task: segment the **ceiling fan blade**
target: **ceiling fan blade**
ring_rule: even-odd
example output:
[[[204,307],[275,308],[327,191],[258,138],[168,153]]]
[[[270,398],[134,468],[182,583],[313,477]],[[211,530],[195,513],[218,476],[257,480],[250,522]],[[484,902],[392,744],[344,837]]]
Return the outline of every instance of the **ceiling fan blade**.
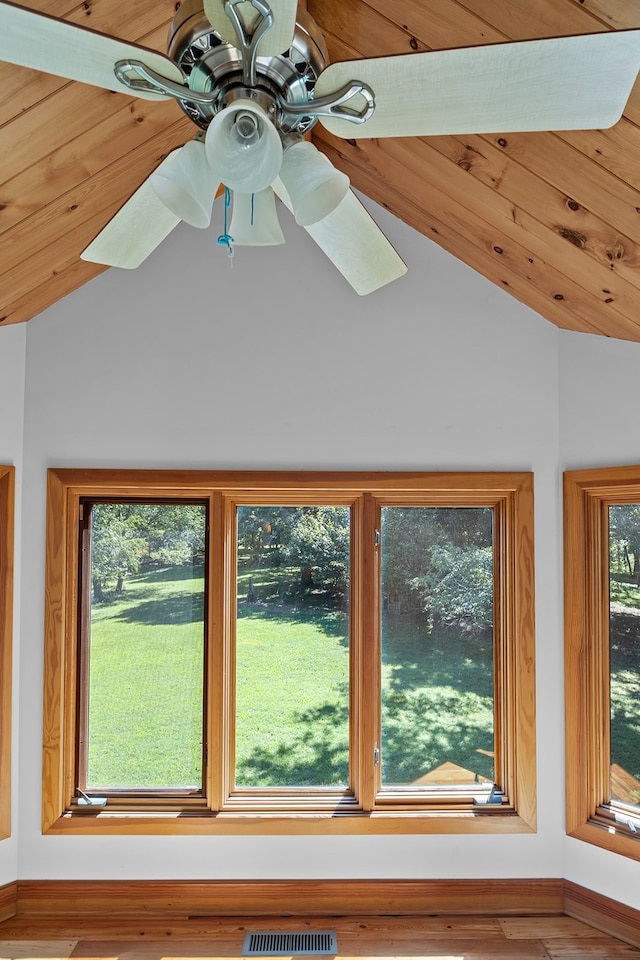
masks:
[[[170,99],[163,95],[143,90],[133,91],[117,79],[114,72],[114,64],[121,60],[139,60],[165,78],[183,84],[185,79],[176,64],[164,55],[141,46],[121,41],[104,34],[30,10],[9,2],[0,2],[0,60],[115,91],[150,99]]]
[[[258,45],[258,56],[268,57],[277,56],[286,52],[291,45],[295,30],[297,9],[297,0],[267,0],[267,4],[273,13],[274,19],[273,25],[263,36]],[[227,16],[225,10],[225,0],[204,0],[205,15],[217,33],[225,40],[231,43],[236,43],[236,33],[232,22]],[[257,8],[250,7],[249,2],[241,4],[241,13],[246,27],[250,33],[261,17]]]
[[[148,178],[120,209],[106,226],[81,254],[81,259],[92,262],[129,269],[137,268],[156,248],[181,221],[178,217],[169,210],[156,195]],[[160,171],[183,146],[169,154],[155,172]]]
[[[640,68],[640,30],[628,30],[550,39],[516,42],[335,63],[326,67],[315,86],[315,97],[329,94],[354,79],[369,84],[375,95],[375,110],[370,119],[357,125],[336,116],[319,118],[328,131],[344,138],[489,133],[494,132],[607,128],[615,123],[621,116]],[[365,100],[358,94],[348,106],[357,107]]]
[[[323,219],[304,228],[359,295],[366,295],[406,273],[407,266],[354,193],[350,189],[338,206]],[[273,191],[292,212],[291,200],[281,180],[277,178],[272,185]]]

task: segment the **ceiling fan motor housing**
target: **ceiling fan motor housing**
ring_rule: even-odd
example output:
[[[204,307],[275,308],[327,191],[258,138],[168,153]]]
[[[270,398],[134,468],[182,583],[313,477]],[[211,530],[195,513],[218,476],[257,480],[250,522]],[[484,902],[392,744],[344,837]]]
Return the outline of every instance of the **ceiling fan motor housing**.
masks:
[[[273,117],[274,123],[283,134],[294,133],[303,135],[315,124],[316,116],[288,115],[281,105],[284,101],[301,104],[311,99],[317,79],[328,63],[327,51],[321,32],[306,11],[299,9],[294,38],[289,49],[274,57],[256,57],[256,87],[247,89],[243,76],[243,65],[241,50],[225,41],[214,31],[204,13],[202,0],[184,0],[176,14],[170,28],[167,51],[183,72],[191,90],[207,93],[218,92],[218,97],[211,103],[197,103],[189,100],[179,101],[181,107],[193,122],[205,130],[217,112],[239,96],[258,100]]]

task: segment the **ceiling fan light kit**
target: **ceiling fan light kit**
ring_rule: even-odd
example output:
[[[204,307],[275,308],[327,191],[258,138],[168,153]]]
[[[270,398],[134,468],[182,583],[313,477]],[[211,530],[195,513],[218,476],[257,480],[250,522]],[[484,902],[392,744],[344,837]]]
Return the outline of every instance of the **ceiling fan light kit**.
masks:
[[[369,293],[406,272],[405,264],[350,189],[348,179],[304,138],[318,121],[341,138],[415,136],[602,128],[618,122],[640,69],[640,30],[628,30],[391,56],[329,64],[324,38],[306,11],[297,9],[297,0],[183,0],[170,27],[166,55],[0,0],[0,60],[147,99],[173,98],[199,130],[195,139],[168,155],[80,256],[94,262],[131,268],[140,265],[181,220],[201,228],[209,224],[214,195],[220,182],[236,194],[231,229],[239,245],[283,243],[274,200],[274,191],[358,293]]]
[[[220,181],[207,161],[205,145],[198,140],[192,140],[170,155],[167,163],[157,169],[149,178],[150,186],[160,201],[181,220],[196,228],[206,228],[210,225],[214,197]]]
[[[275,195],[272,189],[266,189],[256,193],[243,193],[238,191],[234,191],[231,223],[229,230],[233,246],[267,246],[283,244],[285,240],[278,218],[275,201]]]
[[[205,141],[206,155],[211,168],[217,172],[220,181],[231,190],[246,193],[257,193],[268,187],[279,174],[283,156],[282,140],[267,113],[258,103],[241,96],[215,116],[208,126]]]
[[[343,199],[349,187],[349,179],[345,174],[335,168],[324,154],[318,151],[310,141],[300,140],[289,145],[284,154],[280,177],[290,197],[296,222],[302,226],[308,226],[322,219],[334,210]]]

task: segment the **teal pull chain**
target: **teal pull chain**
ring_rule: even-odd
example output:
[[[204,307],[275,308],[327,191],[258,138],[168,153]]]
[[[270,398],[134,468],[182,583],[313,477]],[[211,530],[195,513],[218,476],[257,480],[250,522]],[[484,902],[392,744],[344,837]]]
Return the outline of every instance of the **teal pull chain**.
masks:
[[[217,241],[218,244],[227,246],[228,252],[228,256],[233,257],[233,249],[232,245],[235,239],[228,233],[228,211],[231,204],[231,192],[228,187],[225,186],[224,201],[224,231],[222,235],[218,236]]]

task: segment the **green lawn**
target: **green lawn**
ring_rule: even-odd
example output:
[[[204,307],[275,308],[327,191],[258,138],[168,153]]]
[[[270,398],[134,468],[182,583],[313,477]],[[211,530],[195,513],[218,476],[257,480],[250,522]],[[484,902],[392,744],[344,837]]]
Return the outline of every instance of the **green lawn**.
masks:
[[[337,614],[330,618],[315,609],[278,611],[250,608],[240,613],[237,624],[237,783],[241,786],[281,785],[295,786],[348,784],[348,684],[349,658],[346,633],[349,621]]]
[[[640,589],[635,583],[612,579],[610,583],[611,616],[610,627],[611,713],[611,762],[621,766],[636,779],[640,781]]]
[[[89,786],[199,786],[201,777],[202,683],[202,578],[176,568],[127,579],[123,596],[94,606],[92,618],[89,742]],[[237,782],[239,786],[336,785],[348,783],[348,619],[344,613],[301,604],[296,607],[274,587],[270,603],[239,603],[237,630]],[[406,618],[386,616],[384,650],[383,770],[385,783],[408,783],[447,760],[483,776],[492,778],[493,721],[491,640],[442,629],[429,634]],[[262,571],[254,586],[274,585],[273,573]]]
[[[203,637],[202,612],[203,577],[184,579],[162,579],[162,573],[129,578],[122,596],[111,602],[94,605],[92,609],[89,702],[88,786],[146,786],[201,786]]]

